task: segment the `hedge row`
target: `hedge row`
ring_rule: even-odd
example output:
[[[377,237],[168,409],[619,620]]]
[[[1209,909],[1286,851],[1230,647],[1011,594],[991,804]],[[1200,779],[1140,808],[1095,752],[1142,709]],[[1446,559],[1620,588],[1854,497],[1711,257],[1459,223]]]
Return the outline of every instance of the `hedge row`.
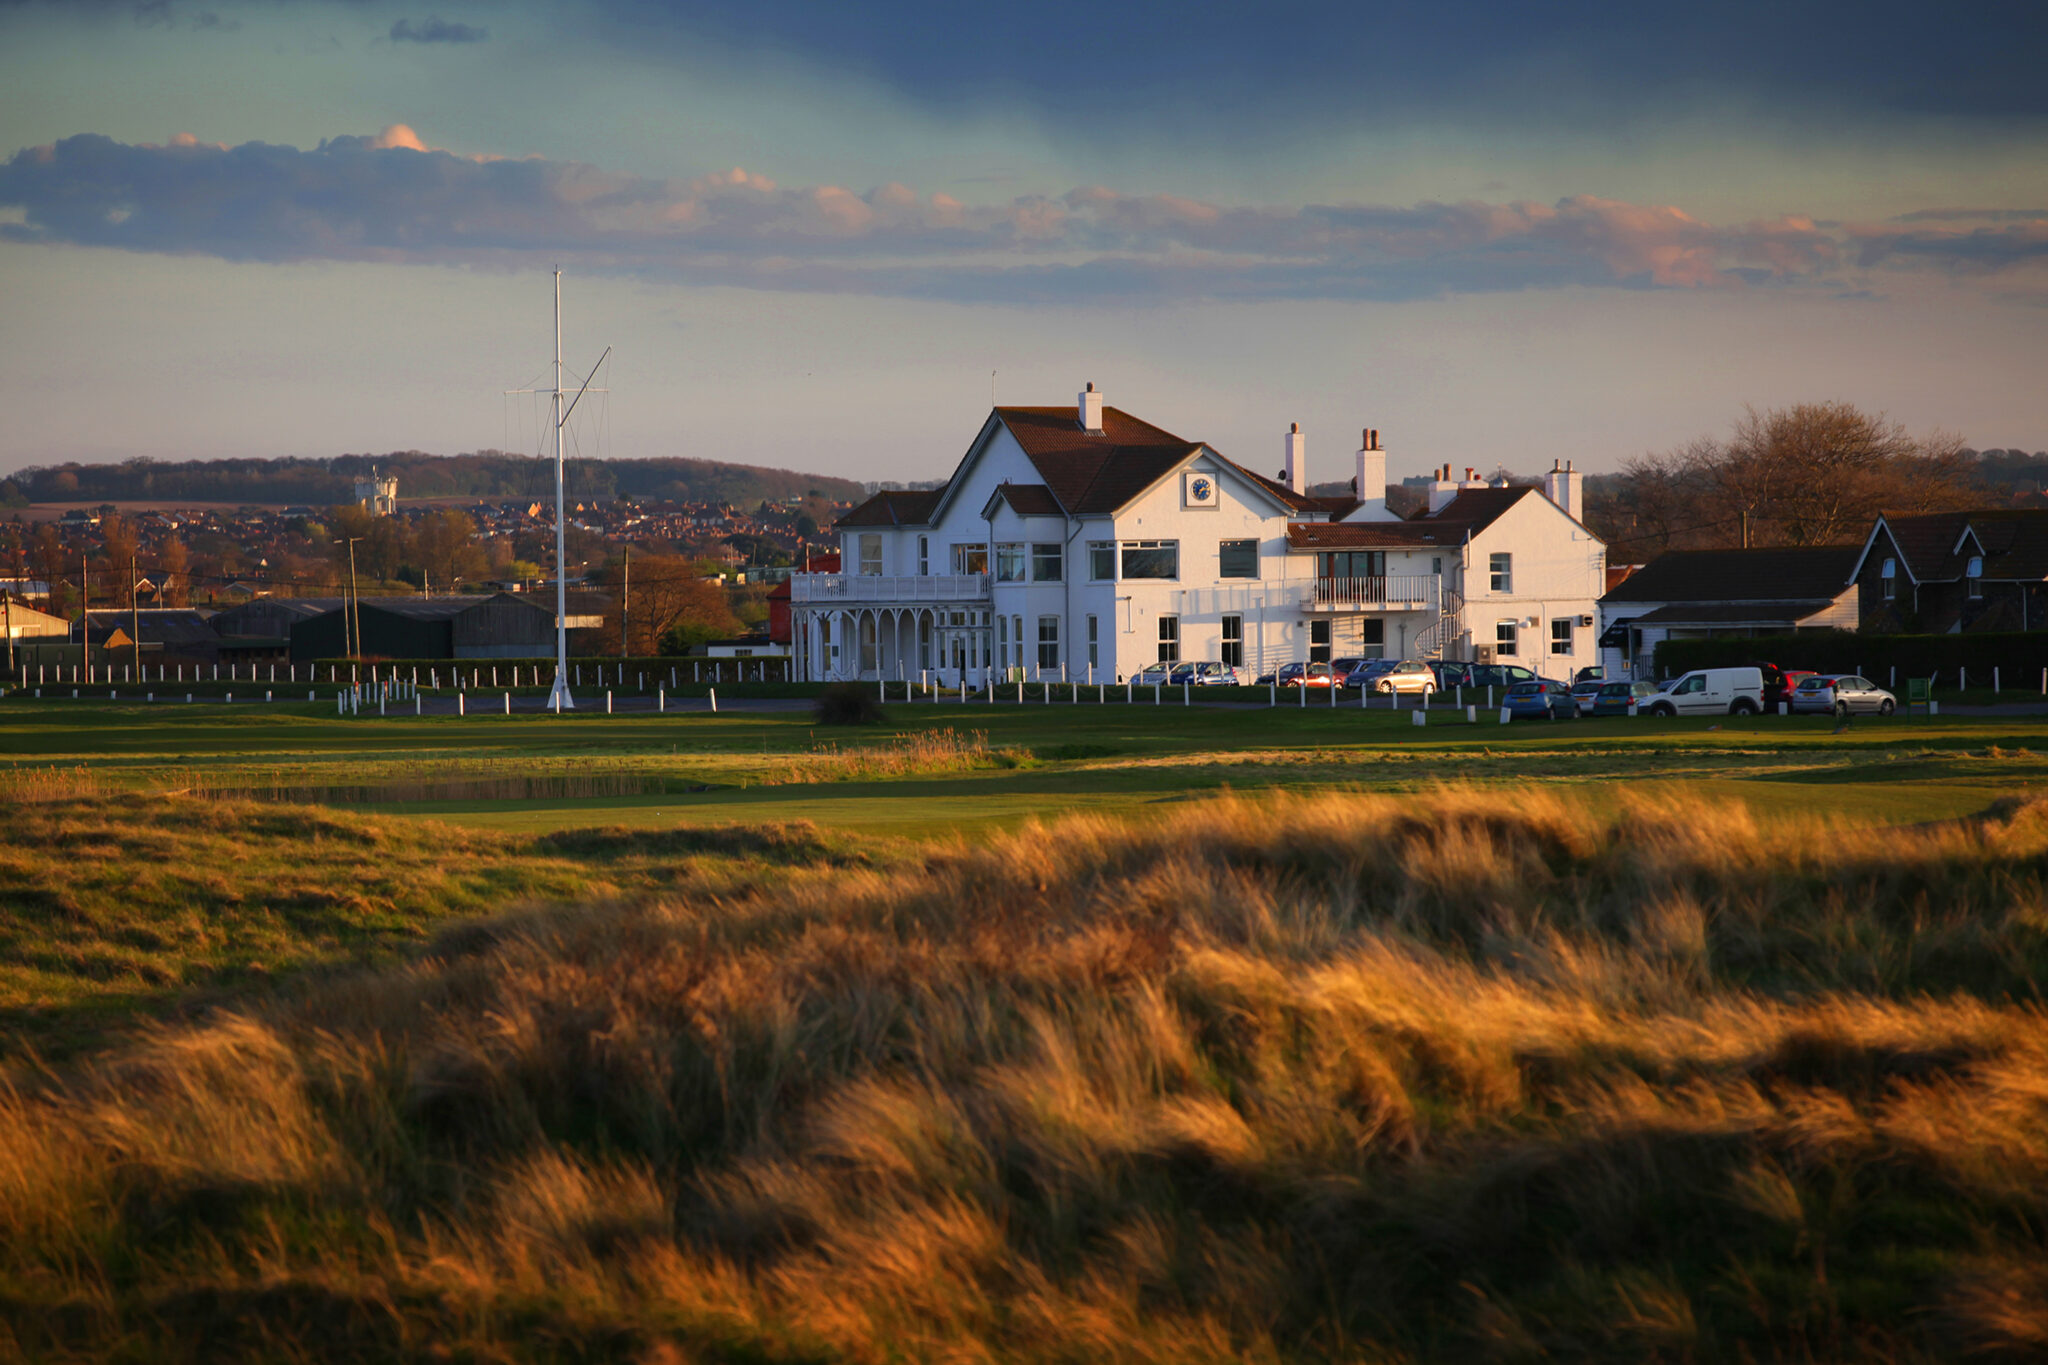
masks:
[[[1655,661],[1657,675],[1671,677],[1698,668],[1737,666],[1766,661],[1785,668],[1847,673],[1856,671],[1883,684],[1895,678],[1928,677],[1954,684],[1961,670],[1987,686],[1996,667],[2007,685],[2017,685],[2048,668],[2048,632],[1918,635],[1818,631],[1766,637],[1669,640],[1656,646]]]

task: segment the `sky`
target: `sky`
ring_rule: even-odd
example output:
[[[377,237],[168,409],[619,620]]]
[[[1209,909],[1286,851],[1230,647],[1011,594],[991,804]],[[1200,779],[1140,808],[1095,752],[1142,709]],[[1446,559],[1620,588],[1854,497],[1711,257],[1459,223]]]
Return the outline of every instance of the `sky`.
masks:
[[[881,481],[944,478],[996,402],[1065,405],[1089,381],[1114,405],[1259,468],[1276,468],[1290,422],[1308,432],[1311,479],[1347,478],[1361,427],[1378,427],[1396,479],[1444,463],[1535,472],[1562,458],[1595,472],[1729,428],[1745,408],[1842,399],[1983,448],[2048,446],[2048,8],[2026,4],[1776,3],[1041,3],[999,8],[904,0],[825,4],[804,0],[0,0],[0,470],[65,461],[544,448],[533,399],[504,393],[551,382],[553,269],[562,270],[565,362],[580,377],[611,351],[574,425],[572,454],[717,458]]]

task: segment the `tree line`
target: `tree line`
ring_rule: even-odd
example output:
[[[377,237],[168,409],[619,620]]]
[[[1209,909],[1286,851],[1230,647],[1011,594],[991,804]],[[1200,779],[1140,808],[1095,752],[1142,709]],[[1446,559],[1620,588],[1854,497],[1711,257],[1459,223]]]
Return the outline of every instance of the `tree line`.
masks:
[[[325,506],[353,500],[354,481],[375,471],[398,478],[402,498],[472,496],[495,500],[552,499],[553,462],[487,449],[448,457],[414,450],[320,458],[231,459],[160,462],[140,458],[109,465],[71,463],[27,468],[0,482],[0,505],[73,502],[176,501]],[[743,505],[804,496],[856,502],[865,495],[860,483],[816,474],[689,458],[573,459],[565,461],[565,486],[571,499],[620,497]]]

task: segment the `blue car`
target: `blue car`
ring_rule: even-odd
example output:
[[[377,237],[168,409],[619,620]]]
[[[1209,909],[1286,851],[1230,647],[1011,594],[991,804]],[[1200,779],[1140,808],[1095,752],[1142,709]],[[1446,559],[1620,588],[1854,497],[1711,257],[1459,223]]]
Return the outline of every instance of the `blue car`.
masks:
[[[1538,678],[1534,680],[1512,683],[1507,690],[1502,704],[1512,719],[1573,719],[1578,715],[1578,706],[1568,684],[1554,680]]]

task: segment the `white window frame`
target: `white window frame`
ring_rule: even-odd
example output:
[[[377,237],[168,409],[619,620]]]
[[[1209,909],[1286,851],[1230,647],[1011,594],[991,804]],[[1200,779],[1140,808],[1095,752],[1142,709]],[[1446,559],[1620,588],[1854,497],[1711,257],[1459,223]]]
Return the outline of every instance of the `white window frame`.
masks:
[[[1158,650],[1157,663],[1176,663],[1180,661],[1180,618],[1176,615],[1161,614],[1158,618]]]
[[[884,555],[883,536],[878,533],[859,533],[857,540],[857,576],[881,576],[884,572]]]
[[[1511,595],[1513,591],[1513,577],[1512,552],[1501,552],[1489,554],[1490,591],[1497,594]]]
[[[1059,543],[1034,543],[1029,545],[1029,573],[1031,582],[1061,582],[1063,577],[1064,546]]]
[[[1551,618],[1550,627],[1550,653],[1554,656],[1575,654],[1574,630],[1576,623],[1572,617]]]
[[[1056,615],[1041,615],[1038,619],[1037,664],[1041,672],[1057,670],[1060,666],[1060,618]]]
[[[1239,614],[1222,614],[1219,650],[1220,662],[1235,668],[1243,667],[1243,616]]]
[[[1496,624],[1495,654],[1497,658],[1519,658],[1519,636],[1520,624],[1518,620],[1499,620]]]
[[[1024,542],[1004,542],[995,545],[994,568],[997,582],[1023,582],[1027,580],[1028,570],[1028,556]]]
[[[984,542],[956,542],[951,545],[951,561],[954,575],[959,576],[988,573],[988,545]],[[977,554],[981,559],[983,567],[977,570],[970,565]]]
[[[929,576],[929,535],[918,535],[917,540],[917,576]]]
[[[1107,582],[1114,581],[1117,564],[1117,541],[1089,541],[1087,545],[1089,564],[1089,582]],[[1102,566],[1100,557],[1107,554],[1109,573],[1105,576],[1099,572]]]
[[[1086,632],[1087,662],[1091,670],[1099,665],[1099,617],[1093,614],[1086,616]]]
[[[1882,600],[1889,601],[1896,599],[1897,571],[1897,561],[1895,557],[1887,557],[1882,560],[1880,571],[1880,590]]]
[[[1333,656],[1334,631],[1330,620],[1325,617],[1310,621],[1309,644],[1309,662],[1327,664]]]

